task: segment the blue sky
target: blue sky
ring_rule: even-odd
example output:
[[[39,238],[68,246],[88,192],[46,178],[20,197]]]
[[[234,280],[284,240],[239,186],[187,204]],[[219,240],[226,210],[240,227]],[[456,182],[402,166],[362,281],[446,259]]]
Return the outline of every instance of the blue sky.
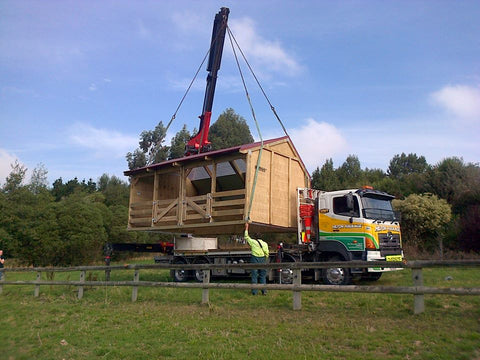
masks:
[[[46,167],[50,184],[59,177],[69,180],[75,177],[95,180],[104,173],[121,177],[127,168],[124,154],[137,148],[140,132],[154,128],[159,121],[168,123],[208,48],[214,16],[223,5],[230,8],[229,26],[276,109],[310,172],[331,157],[338,168],[350,153],[357,155],[363,167],[387,169],[392,156],[405,152],[424,156],[431,165],[446,157],[457,156],[468,162],[479,163],[480,154],[480,1],[249,1],[67,1],[18,1],[2,0],[0,5],[0,182],[4,182],[16,158],[31,171],[40,163]],[[258,137],[230,47],[227,41],[216,90],[212,119],[230,106],[247,120],[254,136]],[[202,110],[206,72],[204,67],[169,131],[169,138],[185,124],[192,131]],[[282,136],[281,128],[252,80],[248,78],[247,83],[263,139]]]

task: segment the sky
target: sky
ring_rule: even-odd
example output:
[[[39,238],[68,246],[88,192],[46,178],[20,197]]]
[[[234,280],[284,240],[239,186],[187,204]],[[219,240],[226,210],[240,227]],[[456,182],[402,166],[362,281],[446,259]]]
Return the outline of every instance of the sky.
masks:
[[[104,173],[127,180],[122,173],[128,169],[125,154],[137,148],[140,132],[153,129],[161,120],[165,126],[169,122],[209,48],[214,16],[223,6],[230,8],[229,27],[310,172],[330,158],[338,168],[350,154],[357,155],[363,168],[387,170],[391,159],[398,153],[416,153],[433,165],[448,157],[461,157],[466,162],[479,163],[480,157],[480,1],[407,1],[211,0],[117,1],[35,0],[1,0],[0,8],[0,184],[4,182],[16,160],[28,169],[26,182],[35,167],[47,168],[49,185],[60,177],[65,181],[75,178],[96,180]],[[229,42],[227,37],[213,105],[212,122],[228,107],[245,118],[256,140],[284,136],[283,130],[243,62],[241,66],[260,130],[258,134]],[[207,73],[204,65],[168,131],[167,143],[185,123],[190,131],[199,126]]]

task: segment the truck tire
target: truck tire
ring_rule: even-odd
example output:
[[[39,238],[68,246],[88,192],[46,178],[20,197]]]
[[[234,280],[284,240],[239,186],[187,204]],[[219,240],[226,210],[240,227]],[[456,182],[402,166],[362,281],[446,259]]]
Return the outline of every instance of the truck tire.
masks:
[[[205,270],[199,270],[197,269],[193,271],[193,276],[196,282],[203,282],[204,272]],[[207,259],[196,259],[194,262],[194,264],[207,264],[209,263]],[[211,270],[206,270],[206,271],[210,271]]]
[[[279,269],[282,271],[277,271],[277,276],[276,274],[277,279],[277,283],[282,284],[291,284],[293,283],[294,275],[293,270],[289,268],[285,268],[283,269]],[[282,263],[289,262],[296,262],[296,259],[292,256],[285,254]]]
[[[172,269],[170,272],[170,276],[172,277],[175,282],[186,282],[189,278],[190,276],[189,271],[182,269]],[[177,258],[179,259],[174,259],[173,264],[186,264],[187,262],[183,259]]]
[[[351,273],[349,268],[335,267],[331,267],[333,268],[328,268],[322,269],[322,279],[324,284],[329,285],[347,285],[351,284],[352,278]],[[339,262],[344,260],[338,256],[333,256],[328,259],[329,262]]]

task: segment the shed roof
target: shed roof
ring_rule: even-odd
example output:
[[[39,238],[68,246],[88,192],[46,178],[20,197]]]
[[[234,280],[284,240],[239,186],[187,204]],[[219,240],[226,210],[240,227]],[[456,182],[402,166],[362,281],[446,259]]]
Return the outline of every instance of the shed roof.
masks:
[[[167,160],[162,162],[131,170],[124,171],[124,176],[129,176],[170,166],[173,164],[186,163],[203,158],[207,156],[211,158],[227,154],[243,152],[252,149],[261,147],[261,141],[252,143],[240,145],[228,148],[186,156],[180,158]],[[308,176],[310,176],[291,140],[287,135],[279,138],[270,139],[262,141],[264,146],[285,140],[291,144],[300,161],[301,165]]]

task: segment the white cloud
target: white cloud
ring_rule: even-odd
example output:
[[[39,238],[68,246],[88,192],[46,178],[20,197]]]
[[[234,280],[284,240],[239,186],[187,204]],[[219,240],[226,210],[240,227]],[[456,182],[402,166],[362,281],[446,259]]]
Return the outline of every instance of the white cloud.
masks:
[[[104,88],[113,81],[111,79],[107,78],[103,78],[103,79],[96,82],[92,82],[89,87],[89,91],[91,92],[95,92]]]
[[[6,177],[9,175],[12,169],[11,166],[18,158],[16,155],[12,154],[7,151],[3,149],[0,149],[0,184],[5,182]]]
[[[69,128],[69,138],[72,143],[78,146],[88,149],[93,150],[96,156],[102,158],[106,158],[113,157],[117,158],[122,157],[129,151],[131,151],[138,146],[138,138],[133,136],[121,134],[120,132],[104,129],[99,129],[87,124],[78,123]]]
[[[347,150],[347,142],[341,132],[334,126],[325,122],[318,122],[310,117],[303,126],[289,130],[290,136],[305,165],[309,171],[314,170],[317,166],[321,166],[327,159],[332,157]]]
[[[463,119],[472,121],[480,122],[480,88],[464,85],[448,85],[430,95],[433,102],[439,105],[455,115],[456,116]]]
[[[199,25],[205,22],[205,18],[198,13],[190,10],[184,10],[180,12],[174,12],[171,17],[171,20],[177,28],[183,32],[188,34],[191,36],[193,31],[197,34],[203,27]]]
[[[230,24],[230,27],[241,49],[246,55],[248,60],[252,59],[272,70],[281,71],[290,75],[296,75],[301,69],[301,67],[295,59],[284,49],[279,41],[272,41],[264,38],[256,32],[255,23],[249,18],[243,18],[239,19],[233,19]]]

